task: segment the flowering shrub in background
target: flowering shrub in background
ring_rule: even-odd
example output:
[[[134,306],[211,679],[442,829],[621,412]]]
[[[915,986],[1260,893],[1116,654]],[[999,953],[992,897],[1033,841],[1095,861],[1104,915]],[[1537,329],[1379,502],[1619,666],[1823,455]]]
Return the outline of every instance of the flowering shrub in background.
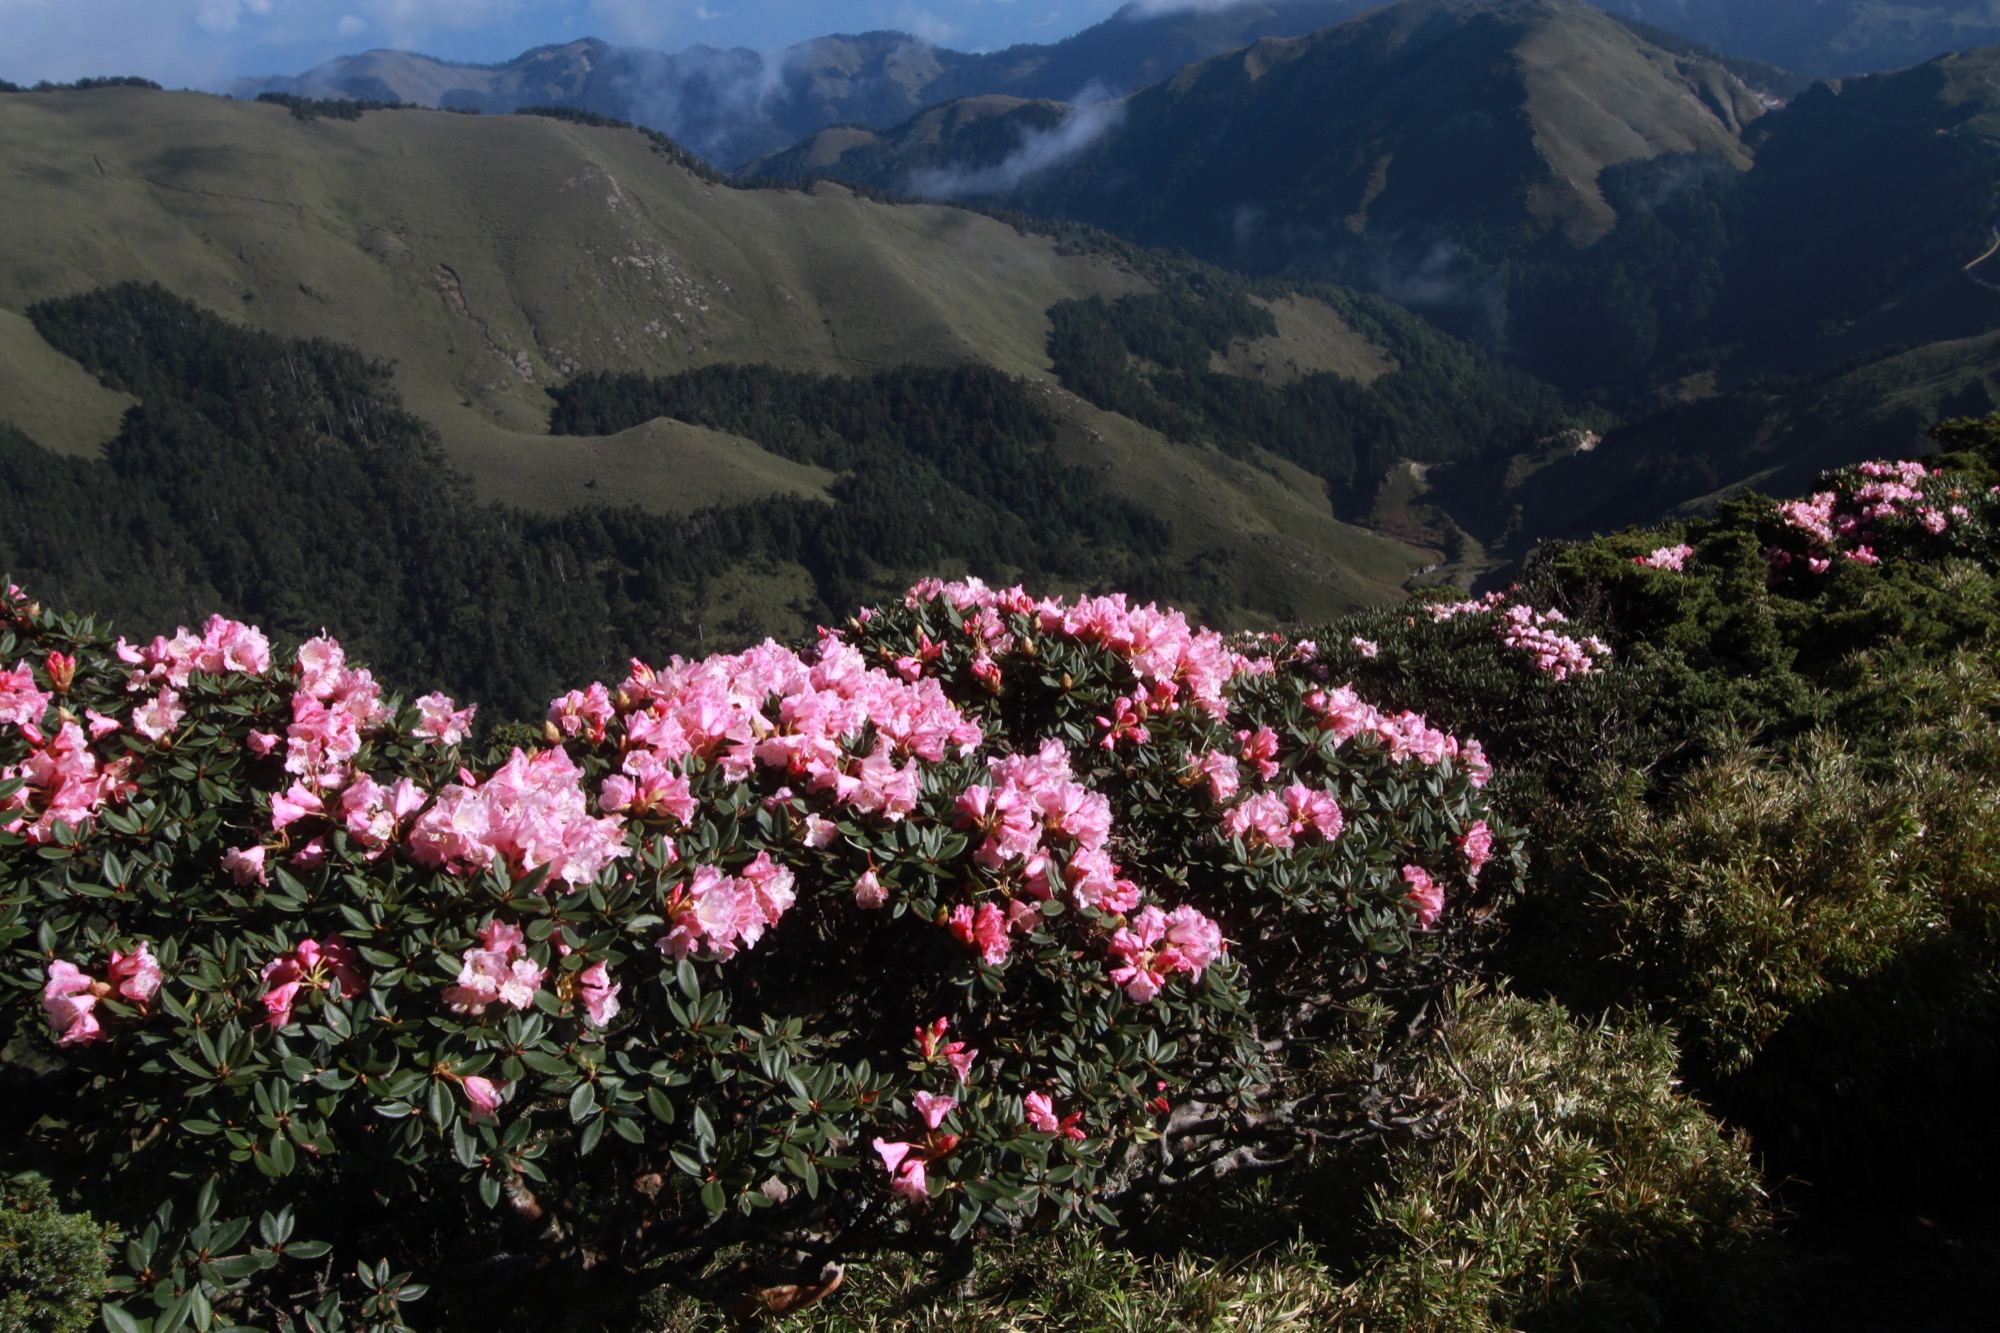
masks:
[[[1554,627],[1568,625],[1568,617],[1558,608],[1538,609],[1528,602],[1512,600],[1512,592],[1493,592],[1480,599],[1449,603],[1430,603],[1423,608],[1437,624],[1464,616],[1494,616],[1499,637],[1506,646],[1530,655],[1537,669],[1559,680],[1592,672],[1611,656],[1611,648],[1594,634],[1579,639]]]
[[[280,654],[254,629],[223,619],[136,647],[8,593],[0,621],[0,933],[7,1004],[45,1036],[52,1067],[8,1125],[82,1203],[129,1235],[106,1314],[113,1328],[270,1325],[301,1315],[395,1328],[434,1280],[437,1318],[462,1318],[495,1292],[573,1310],[673,1283],[725,1302],[837,1285],[840,1261],[888,1248],[929,1251],[1033,1219],[1096,1216],[1165,1183],[1279,1164],[1314,1132],[1308,1112],[1265,1115],[1273,1050],[1347,995],[1423,958],[1495,855],[1518,856],[1482,793],[1490,772],[1478,742],[1370,704],[1304,642],[1230,642],[1157,608],[930,582],[814,644],[646,666],[554,701],[539,746],[469,751],[471,711],[435,694],[402,704],[324,636]]]
[[[1891,555],[1921,555],[1929,559],[1952,555],[1990,555],[1992,525],[2000,497],[1971,485],[1962,471],[1931,468],[1917,460],[1889,461],[1877,460],[1830,472],[1821,478],[1822,488],[1806,498],[1776,503],[1774,531],[1766,553],[1774,582],[1788,574],[1824,575],[1837,559],[1872,565]]]

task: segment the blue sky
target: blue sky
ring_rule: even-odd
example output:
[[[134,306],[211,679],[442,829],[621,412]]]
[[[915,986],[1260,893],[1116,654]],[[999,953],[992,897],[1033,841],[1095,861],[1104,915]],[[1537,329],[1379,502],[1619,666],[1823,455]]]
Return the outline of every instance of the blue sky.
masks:
[[[701,43],[772,50],[818,34],[894,27],[961,50],[989,49],[1024,41],[1053,41],[1095,23],[1119,8],[1120,0],[728,0],[0,0],[0,76],[20,83],[110,74],[140,74],[174,87],[220,88],[236,76],[296,73],[335,55],[378,47],[418,50],[447,59],[486,62],[504,60],[534,45],[590,35],[618,43],[674,50]],[[1227,0],[1140,0],[1145,7],[1161,9],[1219,6]]]

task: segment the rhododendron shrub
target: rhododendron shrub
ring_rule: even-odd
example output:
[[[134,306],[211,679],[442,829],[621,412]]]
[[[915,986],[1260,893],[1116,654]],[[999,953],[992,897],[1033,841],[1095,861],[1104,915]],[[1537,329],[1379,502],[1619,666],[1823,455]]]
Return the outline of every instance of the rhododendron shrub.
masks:
[[[1991,559],[1996,553],[1993,522],[2000,511],[2000,496],[1973,483],[1963,470],[1935,468],[1917,460],[1875,460],[1823,474],[1811,496],[1777,503],[1766,529],[1772,583],[1823,576],[1838,562],[1878,565],[1884,558],[1909,557],[1932,559],[1957,555]]]
[[[554,700],[538,747],[473,754],[470,711],[439,694],[401,702],[323,636],[286,653],[229,620],[136,647],[40,609],[12,588],[0,613],[0,942],[9,1008],[44,1047],[33,1103],[4,1111],[16,1150],[129,1235],[112,1317],[265,1326],[307,1310],[391,1323],[435,1281],[434,1319],[464,1318],[484,1301],[617,1304],[665,1282],[730,1301],[782,1282],[825,1291],[839,1262],[887,1247],[930,1250],[1038,1219],[1112,1217],[1119,1202],[1167,1183],[1280,1163],[1315,1132],[1309,1111],[1266,1112],[1285,1046],[1344,994],[1420,971],[1512,841],[1484,803],[1489,768],[1476,741],[1373,706],[1303,643],[1225,640],[1116,597],[1060,602],[968,584],[929,584],[813,644],[647,666]]]

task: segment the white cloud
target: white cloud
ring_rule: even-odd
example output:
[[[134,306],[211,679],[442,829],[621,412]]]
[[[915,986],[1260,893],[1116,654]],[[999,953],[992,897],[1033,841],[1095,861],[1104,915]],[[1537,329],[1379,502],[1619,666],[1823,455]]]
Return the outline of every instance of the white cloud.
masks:
[[[929,46],[947,47],[963,34],[964,30],[961,26],[948,22],[925,10],[904,6],[898,13],[895,25]]]
[[[1090,100],[1075,106],[1063,123],[1048,131],[1024,133],[1020,146],[995,165],[978,169],[936,168],[912,173],[906,191],[911,194],[936,198],[973,197],[1006,194],[1031,176],[1051,168],[1083,152],[1106,133],[1122,124],[1126,109],[1124,101]],[[1102,94],[1096,84],[1079,97],[1094,97]]]
[[[350,37],[358,35],[366,30],[368,26],[366,20],[351,14],[342,17],[337,24],[336,30],[342,37]]]
[[[220,34],[234,32],[245,14],[267,16],[271,11],[271,0],[201,0],[194,20],[205,30]]]

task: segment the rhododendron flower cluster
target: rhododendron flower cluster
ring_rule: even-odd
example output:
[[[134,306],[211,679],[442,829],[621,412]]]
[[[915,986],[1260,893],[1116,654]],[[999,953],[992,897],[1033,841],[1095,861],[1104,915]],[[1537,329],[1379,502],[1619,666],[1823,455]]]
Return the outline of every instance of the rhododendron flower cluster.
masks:
[[[1032,614],[1043,633],[1059,633],[1081,642],[1100,645],[1125,659],[1148,690],[1148,701],[1157,708],[1172,708],[1185,699],[1217,715],[1225,710],[1224,687],[1238,673],[1263,671],[1269,666],[1231,651],[1222,635],[1191,627],[1182,613],[1153,606],[1131,607],[1123,594],[1065,602],[1058,599],[1034,600],[1019,588],[995,591],[976,578],[948,583],[933,578],[912,587],[904,604],[913,608],[934,598],[944,598],[959,610],[979,613],[966,623],[966,633],[978,642],[987,661],[1013,652],[1018,638],[1002,624],[1001,613]]]
[[[678,959],[698,950],[707,950],[725,959],[756,945],[768,927],[775,926],[795,901],[793,872],[761,852],[739,875],[731,876],[712,865],[697,866],[686,884],[673,890],[665,906],[672,929],[657,942],[661,952]]]
[[[49,964],[41,993],[44,1015],[59,1046],[77,1045],[101,1039],[104,1032],[94,1011],[100,999],[115,994],[143,1010],[152,1002],[162,982],[162,971],[147,942],[141,941],[131,953],[113,950],[105,966],[105,980],[94,979],[69,961],[58,959]]]
[[[1399,764],[1412,759],[1432,768],[1450,759],[1462,764],[1475,786],[1483,787],[1492,775],[1482,745],[1475,739],[1462,740],[1429,725],[1422,715],[1406,710],[1389,715],[1361,698],[1350,685],[1327,690],[1316,690],[1306,696],[1306,703],[1321,714],[1321,725],[1337,746],[1361,737],[1383,747],[1392,761]]]
[[[6,831],[22,833],[35,843],[50,842],[59,824],[79,829],[103,806],[120,802],[135,789],[129,777],[134,762],[129,756],[101,765],[90,739],[75,722],[64,722],[55,735],[44,741],[35,727],[23,726],[22,733],[37,746],[20,762],[0,769],[0,780],[18,780],[23,784],[17,791],[0,799],[0,819],[17,810],[22,813],[0,824]]]
[[[363,984],[355,951],[337,935],[320,940],[306,939],[294,949],[271,959],[258,974],[267,988],[262,998],[269,1022],[273,1027],[283,1027],[290,1022],[301,991],[324,992],[337,984],[344,995],[353,996],[361,990]]]
[[[1837,559],[1865,565],[1880,564],[1884,550],[1893,545],[1951,548],[1963,532],[1976,541],[1990,523],[1993,495],[1970,495],[1958,475],[1933,471],[1922,462],[1877,460],[1828,474],[1830,487],[1800,499],[1776,503],[1773,513],[1780,522],[1779,540],[1765,550],[1774,583],[1787,571],[1801,566],[1814,576],[1827,573]]]
[[[1204,969],[1222,955],[1224,945],[1219,928],[1197,910],[1183,905],[1167,915],[1150,905],[1139,912],[1130,925],[1115,932],[1109,946],[1118,963],[1110,975],[1134,1002],[1147,1003],[1157,996],[1171,975],[1185,971],[1198,981]]]
[[[453,1012],[473,1016],[482,1015],[489,1006],[498,1004],[524,1011],[530,1007],[545,975],[545,969],[526,956],[526,940],[518,925],[495,919],[489,920],[480,930],[478,946],[464,951],[457,983],[444,992],[444,1000]]]
[[[458,745],[469,738],[477,706],[459,709],[455,701],[441,692],[433,692],[414,700],[420,717],[413,730],[416,735],[444,746]]]
[[[624,843],[623,821],[617,816],[592,817],[580,783],[581,771],[562,748],[540,751],[530,756],[517,749],[500,769],[482,782],[468,772],[439,792],[433,804],[417,819],[409,835],[410,847],[420,861],[460,873],[485,868],[498,860],[516,873],[547,866],[550,878],[575,886],[592,882],[611,861],[630,854]]]
[[[199,637],[182,626],[171,639],[157,635],[149,645],[133,646],[120,637],[116,646],[119,658],[133,667],[126,687],[134,692],[163,685],[176,690],[186,687],[193,672],[221,675],[227,673],[260,674],[270,669],[270,643],[264,634],[256,628],[218,616],[211,616]]]
[[[1081,1126],[1082,1112],[1073,1112],[1059,1119],[1055,1113],[1053,1101],[1047,1093],[1032,1091],[1023,1096],[1023,1103],[1025,1122],[1036,1131],[1079,1140],[1088,1136]]]
[[[1402,868],[1402,876],[1409,886],[1408,898],[1415,907],[1419,924],[1427,928],[1434,924],[1444,910],[1444,895],[1442,887],[1435,882],[1427,871],[1420,866],[1409,865]]]
[[[1686,544],[1658,547],[1646,555],[1633,558],[1633,563],[1652,568],[1675,572],[1684,572],[1685,561],[1693,555],[1693,548]]]
[[[1532,656],[1537,669],[1560,681],[1574,675],[1590,674],[1611,656],[1611,648],[1596,636],[1576,638],[1554,627],[1569,624],[1568,619],[1558,608],[1538,609],[1526,603],[1510,603],[1508,593],[1493,592],[1480,599],[1453,603],[1432,603],[1424,608],[1436,623],[1467,615],[1495,615],[1497,629],[1503,644]]]

